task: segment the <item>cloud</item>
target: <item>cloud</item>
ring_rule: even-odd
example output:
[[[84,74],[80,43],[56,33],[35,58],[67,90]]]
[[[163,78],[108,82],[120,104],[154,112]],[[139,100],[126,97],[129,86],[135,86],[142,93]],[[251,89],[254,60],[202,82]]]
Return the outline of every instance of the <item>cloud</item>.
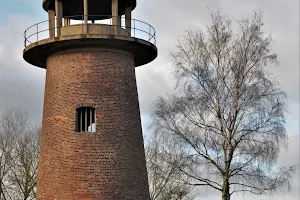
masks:
[[[158,96],[164,96],[168,93],[172,93],[174,85],[170,70],[171,66],[169,53],[175,46],[177,38],[184,34],[184,31],[190,28],[205,28],[210,22],[208,10],[219,10],[235,20],[248,16],[256,9],[264,12],[265,32],[271,33],[276,41],[273,50],[279,54],[280,67],[270,67],[270,71],[276,76],[282,88],[287,94],[289,98],[290,111],[287,123],[288,131],[292,132],[290,148],[288,152],[283,151],[279,159],[279,163],[288,164],[299,163],[299,134],[299,41],[299,0],[200,0],[190,0],[186,1],[180,0],[137,0],[137,7],[133,13],[133,17],[153,25],[156,30],[159,54],[157,59],[148,65],[137,68],[136,73],[143,126],[144,132],[147,132],[147,127],[150,123],[151,105]],[[5,12],[5,23],[0,23],[0,114],[5,108],[16,107],[28,110],[30,116],[37,122],[41,122],[45,79],[45,70],[37,68],[26,63],[22,58],[23,42],[23,31],[32,24],[46,19],[47,15],[42,9],[40,0],[14,0],[14,5],[22,1],[31,5],[20,15],[14,15],[13,8]],[[245,195],[234,196],[234,200],[243,200],[267,199],[278,200],[282,199],[291,200],[299,198],[299,172],[295,177],[294,185],[291,193],[279,194],[274,197],[269,198],[265,196],[260,197]],[[202,199],[207,197],[211,200],[220,199],[220,195],[216,195],[208,190],[200,194]],[[38,19],[32,17],[38,14],[43,12],[44,16]],[[22,10],[21,6],[16,10]],[[29,13],[30,9],[34,13]]]
[[[157,39],[157,43],[159,54],[157,59],[153,62],[136,70],[142,116],[142,120],[148,118],[151,107],[151,103],[159,96],[171,93],[174,87],[170,73],[171,66],[169,52],[174,49],[177,39],[184,34],[184,31],[190,28],[198,28],[205,29],[206,25],[210,23],[210,18],[208,10],[220,10],[222,14],[226,14],[233,19],[233,21],[252,15],[254,10],[261,10],[264,14],[264,29],[265,33],[271,33],[276,41],[273,47],[274,52],[278,53],[279,57],[280,66],[269,66],[268,69],[278,81],[281,88],[285,91],[288,96],[289,104],[289,109],[292,114],[287,117],[292,120],[288,121],[287,127],[292,130],[298,129],[299,113],[299,41],[299,12],[298,10],[299,0],[268,0],[264,1],[254,0],[233,0],[229,1],[223,0],[202,0],[204,1],[194,0],[185,1],[179,0],[151,0],[153,1],[140,0],[134,13],[133,17],[148,22],[156,28]]]
[[[159,54],[158,58],[153,62],[136,70],[137,79],[143,126],[144,133],[148,131],[146,128],[150,123],[151,103],[159,96],[164,96],[168,93],[173,93],[174,85],[170,72],[171,64],[170,62],[169,51],[174,48],[177,38],[184,34],[184,30],[191,28],[199,28],[203,29],[211,21],[207,10],[220,10],[222,14],[226,14],[234,20],[238,20],[244,17],[249,17],[255,9],[262,11],[264,15],[264,29],[265,33],[271,33],[276,42],[273,47],[274,52],[278,53],[280,66],[269,66],[269,70],[278,81],[281,87],[288,96],[289,109],[289,113],[287,117],[287,128],[292,139],[289,150],[281,152],[278,163],[283,164],[295,164],[299,163],[299,82],[299,0],[268,0],[264,1],[258,0],[233,0],[229,1],[223,0],[191,0],[187,1],[177,0],[140,0],[133,16],[147,22],[148,22],[156,28]],[[278,193],[271,197],[265,196],[255,196],[247,194],[234,196],[233,200],[267,200],[265,199],[279,200],[283,199],[290,200],[299,199],[299,171],[294,177],[294,183],[291,193]],[[201,190],[199,199],[208,198],[211,200],[220,199],[220,195],[215,193],[214,190]]]
[[[45,71],[32,66],[25,62],[22,57],[23,43],[24,45],[23,36],[23,31],[37,20],[23,15],[12,15],[8,17],[9,21],[0,27],[0,92],[1,96],[0,101],[0,112],[7,108],[15,107],[27,110],[28,112],[35,122],[41,122],[43,99],[45,76]]]

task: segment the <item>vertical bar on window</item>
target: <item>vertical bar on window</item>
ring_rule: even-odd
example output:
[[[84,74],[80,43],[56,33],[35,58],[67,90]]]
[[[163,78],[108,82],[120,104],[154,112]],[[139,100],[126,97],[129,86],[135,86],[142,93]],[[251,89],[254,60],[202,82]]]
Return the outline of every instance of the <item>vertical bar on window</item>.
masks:
[[[82,108],[79,109],[80,121],[80,125],[79,132],[83,131],[82,130],[82,119],[83,121],[82,116]]]
[[[95,123],[95,117],[96,119],[95,112],[95,108],[93,108],[92,113],[93,118],[92,119],[92,123]]]
[[[87,108],[85,108],[85,113],[84,111],[85,115],[85,132],[89,131],[88,130],[87,121]]]
[[[96,124],[96,110],[94,107],[93,112],[93,122],[95,125],[95,131],[94,129],[95,133],[97,131]]]
[[[80,109],[82,110],[81,115],[82,113],[82,129],[81,127],[82,132],[85,132],[85,128],[86,130],[85,125],[85,115],[86,117],[85,112],[85,108],[83,107]]]
[[[90,120],[91,132],[93,132],[93,119],[92,115],[93,111],[92,113],[93,109],[92,107],[90,110]]]
[[[91,109],[89,106],[87,109],[87,131],[91,131],[88,129],[90,127],[91,123],[90,115]]]
[[[78,132],[79,132],[79,113],[77,108],[76,111],[76,124],[75,131]]]

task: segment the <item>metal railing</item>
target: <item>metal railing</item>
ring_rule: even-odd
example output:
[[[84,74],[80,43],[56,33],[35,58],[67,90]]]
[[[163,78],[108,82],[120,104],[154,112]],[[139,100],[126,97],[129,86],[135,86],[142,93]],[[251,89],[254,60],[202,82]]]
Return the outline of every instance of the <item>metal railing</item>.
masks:
[[[124,31],[129,29],[128,34],[132,33],[126,37],[128,37],[141,39],[156,45],[156,33],[154,28],[149,24],[145,22],[138,20],[134,19],[130,19],[131,21],[131,27],[126,27],[125,22],[127,19],[124,17],[117,16],[99,15],[88,15],[89,18],[108,18],[103,20],[88,20],[88,24],[97,24],[101,25],[102,24],[111,26],[110,33],[105,34],[99,33],[101,35],[119,35],[115,32],[113,27],[119,26],[117,27],[124,29]],[[33,43],[46,39],[50,39],[50,31],[54,31],[54,37],[58,37],[57,32],[65,27],[75,25],[82,25],[82,34],[86,34],[85,29],[86,24],[84,23],[84,19],[85,15],[76,15],[74,16],[66,16],[61,19],[63,23],[64,19],[68,19],[81,18],[81,20],[70,20],[68,25],[63,25],[62,27],[58,27],[56,23],[57,19],[56,17],[50,20],[46,20],[35,24],[26,29],[24,33],[24,46],[26,47]],[[120,18],[121,20],[120,25],[113,25],[113,18]],[[54,28],[49,28],[49,22],[54,23]],[[127,36],[122,34],[118,34],[122,36]]]

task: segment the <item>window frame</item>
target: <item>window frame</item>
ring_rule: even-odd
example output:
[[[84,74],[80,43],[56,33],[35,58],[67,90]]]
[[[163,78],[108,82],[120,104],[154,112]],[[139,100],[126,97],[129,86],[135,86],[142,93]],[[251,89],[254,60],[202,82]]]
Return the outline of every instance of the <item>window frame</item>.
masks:
[[[76,116],[75,131],[78,133],[86,132],[89,133],[95,133],[96,131],[96,109],[93,107],[88,106],[84,106],[82,107],[78,107],[76,110]],[[90,131],[89,129],[90,126]]]

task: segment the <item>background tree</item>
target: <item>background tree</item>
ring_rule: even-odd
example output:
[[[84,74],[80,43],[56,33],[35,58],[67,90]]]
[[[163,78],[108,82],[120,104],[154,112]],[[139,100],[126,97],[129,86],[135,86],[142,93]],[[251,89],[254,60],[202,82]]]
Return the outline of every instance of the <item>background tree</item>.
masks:
[[[34,199],[36,196],[35,189],[37,182],[38,157],[39,155],[39,139],[41,131],[41,127],[31,127],[26,134],[20,135],[15,144],[14,149],[12,157],[13,159],[11,163],[11,171],[10,175],[9,180],[15,187],[15,191],[18,193],[19,199],[29,200],[30,199]]]
[[[191,200],[193,199],[191,186],[187,185],[182,182],[180,178],[182,175],[181,173],[180,175],[176,169],[176,163],[169,164],[163,159],[167,156],[170,157],[179,156],[174,152],[169,150],[167,144],[166,146],[166,141],[160,141],[154,137],[146,143],[145,153],[146,155],[147,166],[149,183],[150,199],[153,200]]]
[[[273,38],[263,33],[263,25],[261,13],[254,13],[251,19],[245,19],[238,21],[237,30],[233,31],[232,21],[218,13],[211,13],[212,23],[205,32],[200,30],[188,31],[184,38],[178,41],[178,45],[172,55],[174,63],[174,74],[177,81],[177,93],[167,98],[159,98],[155,104],[153,115],[153,125],[160,136],[164,138],[168,138],[174,142],[171,147],[180,155],[176,157],[165,157],[169,164],[177,163],[176,171],[189,178],[181,181],[193,186],[206,186],[222,192],[222,200],[229,200],[232,194],[238,192],[249,192],[257,194],[261,194],[273,191],[284,186],[289,186],[291,176],[295,169],[294,167],[287,167],[279,168],[276,163],[280,147],[286,144],[288,138],[285,128],[286,96],[284,92],[280,90],[277,83],[266,69],[269,64],[278,64],[277,55],[272,52]]]
[[[7,192],[7,190],[9,186],[7,183],[7,178],[9,171],[9,165],[10,159],[8,155],[9,155],[12,150],[12,141],[11,137],[8,132],[4,131],[3,128],[4,127],[1,127],[0,136],[0,199],[2,199],[6,200]]]
[[[0,116],[0,132],[1,142],[0,140],[1,158],[0,178],[1,184],[1,199],[13,199],[10,192],[13,186],[11,182],[9,182],[9,178],[11,171],[12,154],[13,154],[15,142],[17,137],[24,132],[28,119],[26,113],[19,111],[14,111],[10,109],[5,110]]]
[[[7,109],[0,117],[0,148],[1,166],[0,171],[1,195],[0,199],[11,200],[18,200],[22,199],[27,200],[35,198],[35,189],[37,180],[37,172],[39,149],[39,138],[41,130],[40,126],[35,126],[31,124],[27,113],[21,110],[15,109]]]

